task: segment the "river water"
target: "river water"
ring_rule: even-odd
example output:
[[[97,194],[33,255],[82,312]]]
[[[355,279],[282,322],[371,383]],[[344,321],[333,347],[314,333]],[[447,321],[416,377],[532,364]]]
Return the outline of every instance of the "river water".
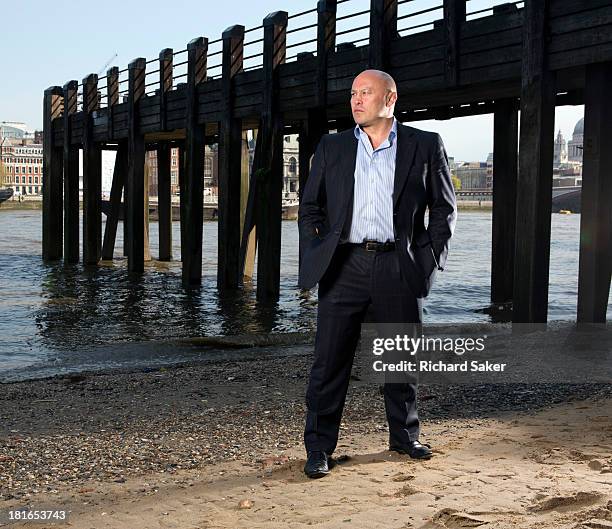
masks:
[[[220,297],[215,286],[217,242],[217,223],[204,223],[203,270],[203,289],[189,293],[181,287],[179,223],[173,223],[174,263],[147,262],[142,277],[130,278],[126,272],[127,259],[123,258],[122,224],[118,229],[115,261],[97,267],[65,266],[61,263],[44,264],[41,257],[41,211],[0,210],[0,381],[48,375],[59,372],[139,365],[150,366],[188,359],[195,353],[186,346],[164,344],[160,341],[189,337],[228,335],[248,333],[280,333],[315,329],[316,318],[316,292],[305,299],[297,288],[297,222],[284,220],[282,227],[280,302],[271,307],[260,306],[255,299],[255,281],[234,295]],[[460,212],[445,272],[439,273],[433,291],[424,303],[425,322],[486,322],[492,319],[483,309],[489,305],[490,281],[491,212]],[[578,254],[580,215],[553,215],[549,299],[549,320],[576,318]],[[150,223],[151,254],[157,256],[157,223]]]

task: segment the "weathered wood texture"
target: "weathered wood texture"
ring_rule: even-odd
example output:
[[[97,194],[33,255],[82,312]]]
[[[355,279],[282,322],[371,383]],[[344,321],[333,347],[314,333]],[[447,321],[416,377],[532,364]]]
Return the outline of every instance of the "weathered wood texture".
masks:
[[[609,296],[612,266],[612,176],[610,172],[612,165],[612,62],[589,66],[587,70],[585,101],[584,136],[581,222],[577,318],[579,322],[605,323]]]
[[[128,259],[128,271],[140,274],[144,269],[144,181],[145,145],[144,135],[140,132],[138,125],[140,114],[140,102],[144,96],[146,59],[138,58],[130,63],[128,73],[128,142],[128,166],[127,181],[125,186],[127,193],[125,221],[127,225],[127,239],[125,243]]]
[[[495,7],[493,14],[461,23],[449,21],[434,29],[395,39],[374,35],[374,49],[381,41],[390,51],[385,58],[389,72],[397,81],[400,97],[396,109],[398,113],[418,108],[455,104],[462,104],[505,97],[519,97],[521,88],[522,26],[525,10],[506,5]],[[612,60],[612,2],[608,0],[594,0],[587,5],[577,0],[550,0],[549,41],[546,53],[548,67],[552,70],[584,68],[587,64]],[[316,103],[321,87],[317,85],[319,58],[313,58],[279,65],[280,110],[290,118],[301,121]],[[346,112],[346,98],[354,73],[366,68],[375,55],[371,56],[370,45],[329,53],[326,83],[328,94],[328,116],[333,118]],[[168,92],[165,104],[158,95],[145,97],[139,131],[149,133],[161,131],[165,120],[165,130],[185,129],[186,89],[184,85]],[[262,69],[238,73],[234,80],[234,106],[236,118],[249,119],[259,115],[262,103]],[[110,120],[107,107],[100,109],[94,124],[94,141],[127,138],[127,103],[120,103],[114,109]],[[210,123],[222,120],[222,79],[213,79],[198,87],[198,123]],[[81,143],[82,113],[78,113],[72,123],[71,141],[76,145]],[[54,119],[53,135],[56,146],[63,144],[63,120]],[[455,20],[461,20],[461,6],[447,0],[447,10],[455,14]],[[581,75],[579,70],[566,78],[571,85]],[[458,82],[451,94],[447,89],[447,82],[453,83],[455,74]],[[160,116],[160,108],[166,104],[166,116]],[[557,88],[562,91],[568,87],[558,83]]]
[[[61,87],[55,86],[45,90],[43,104],[43,120],[44,126],[43,147],[44,151],[43,162],[43,197],[42,248],[44,260],[56,260],[62,257],[63,234],[62,217],[62,149],[57,147],[53,140],[52,131],[53,119],[57,122],[63,111],[63,91]]]
[[[158,190],[158,219],[159,241],[159,261],[171,261],[173,257],[172,252],[172,212],[171,179],[171,146],[166,142],[161,142],[157,148],[157,168]]]
[[[232,26],[223,32],[222,69],[222,99],[223,117],[220,123],[220,134],[218,168],[218,241],[217,286],[222,289],[236,289],[241,281],[239,257],[241,232],[242,148],[242,120],[235,117],[234,107],[235,95],[234,79],[243,69],[244,35],[245,26]]]
[[[494,117],[493,165],[494,171],[493,188],[492,235],[491,295],[491,304],[503,304],[511,301],[513,293],[514,257],[515,245],[516,202],[518,137],[518,101],[514,99],[503,99],[495,102]]]
[[[186,125],[185,160],[185,197],[186,201],[185,214],[184,243],[185,253],[182,257],[182,280],[185,287],[196,287],[201,284],[202,272],[203,199],[204,183],[203,177],[204,167],[205,137],[204,126],[198,122],[198,87],[206,80],[208,40],[202,37],[191,40],[188,46],[188,72],[187,79],[185,119]]]
[[[513,307],[513,321],[518,323],[529,322],[545,323],[547,319],[550,246],[555,95],[555,73],[548,68],[546,61],[546,31],[548,15],[548,0],[540,2],[528,2],[524,35],[519,160],[519,169],[517,191],[516,231],[521,235],[516,238]]]
[[[84,123],[82,129],[83,163],[83,263],[87,265],[97,264],[101,258],[102,234],[101,202],[102,170],[101,148],[99,143],[95,142],[93,137],[94,113],[99,108],[98,89],[97,91],[98,78],[97,74],[91,74],[83,80],[83,103]]]
[[[64,114],[63,118],[64,126],[63,159],[64,181],[64,260],[68,263],[77,263],[79,259],[79,181],[79,149],[70,142],[72,118],[77,110],[78,83],[75,79],[64,84]]]
[[[122,201],[122,196],[125,186],[126,176],[128,171],[127,148],[127,143],[124,141],[119,144],[116,156],[112,180],[110,196],[110,213],[107,215],[102,250],[102,260],[113,260],[116,238],[116,233],[120,214],[125,212]]]

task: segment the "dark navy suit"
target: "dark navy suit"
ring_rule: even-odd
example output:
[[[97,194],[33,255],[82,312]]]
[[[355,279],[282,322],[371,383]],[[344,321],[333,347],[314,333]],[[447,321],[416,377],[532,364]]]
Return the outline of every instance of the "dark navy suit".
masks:
[[[353,215],[354,179],[358,142],[353,129],[323,136],[315,152],[308,180],[302,193],[299,211],[299,227],[302,252],[298,286],[309,290],[319,282],[319,299],[315,356],[306,397],[308,411],[306,420],[305,441],[307,450],[324,450],[330,455],[335,448],[355,350],[365,314],[369,309],[377,322],[403,322],[420,324],[422,320],[422,298],[427,296],[437,271],[443,269],[456,219],[456,204],[447,157],[440,135],[398,124],[393,195],[393,224],[395,251],[381,253],[371,252],[347,244]],[[416,385],[395,383],[383,386],[391,444],[402,444],[418,438],[419,426],[416,404]],[[424,227],[427,208],[429,212],[428,227]]]

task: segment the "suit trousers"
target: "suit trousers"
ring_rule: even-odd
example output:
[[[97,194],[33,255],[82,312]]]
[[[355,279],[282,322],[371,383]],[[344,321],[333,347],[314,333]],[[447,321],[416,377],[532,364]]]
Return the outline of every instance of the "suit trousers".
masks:
[[[306,451],[321,450],[331,455],[335,449],[355,352],[360,336],[362,323],[369,308],[376,322],[387,323],[409,323],[422,324],[422,300],[414,295],[403,277],[397,251],[371,252],[359,246],[340,244],[335,251],[329,266],[319,283],[317,323],[314,358],[306,395],[307,411],[304,438]],[[410,383],[385,383],[383,392],[391,445],[405,444],[419,438],[419,422],[417,410],[417,385]]]

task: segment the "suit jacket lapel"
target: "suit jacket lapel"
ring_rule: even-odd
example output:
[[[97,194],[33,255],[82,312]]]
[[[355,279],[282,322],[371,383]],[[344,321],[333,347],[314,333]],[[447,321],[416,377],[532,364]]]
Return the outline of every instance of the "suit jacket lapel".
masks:
[[[416,142],[413,131],[398,122],[397,127],[397,141],[396,158],[394,179],[393,204],[395,210],[397,203],[407,179],[415,157],[416,149]]]
[[[346,202],[350,200],[352,206],[352,199],[354,191],[354,175],[355,171],[358,146],[358,140],[355,136],[352,129],[347,137],[346,153],[341,153],[341,159],[343,163],[343,167],[341,173],[343,176],[343,188],[342,192]]]

